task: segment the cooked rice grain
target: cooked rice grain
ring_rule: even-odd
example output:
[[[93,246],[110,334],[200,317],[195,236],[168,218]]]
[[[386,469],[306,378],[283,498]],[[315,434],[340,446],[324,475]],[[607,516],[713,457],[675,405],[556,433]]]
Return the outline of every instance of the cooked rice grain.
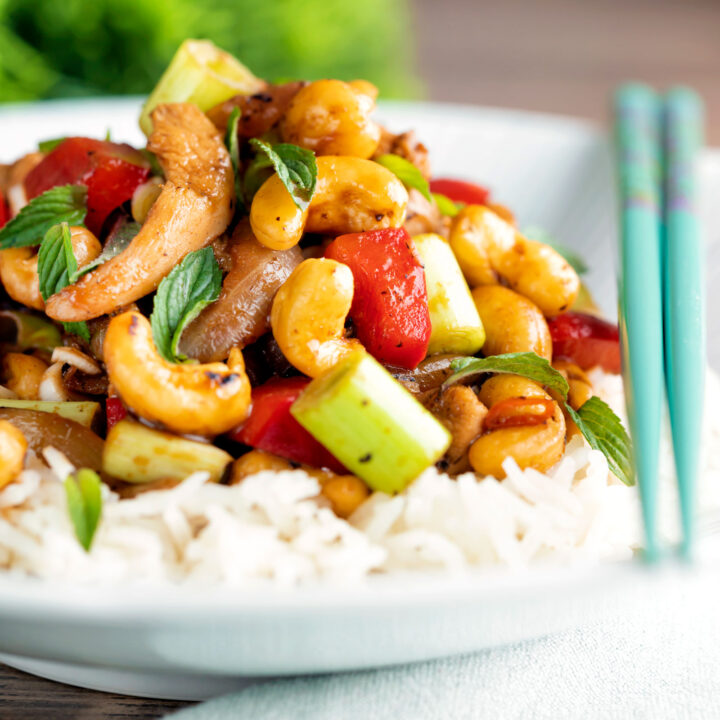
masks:
[[[460,572],[478,565],[522,567],[535,562],[592,562],[629,558],[641,540],[637,491],[621,484],[609,474],[605,457],[577,437],[569,443],[563,459],[547,473],[520,469],[512,459],[505,462],[507,478],[503,481],[466,474],[454,480],[432,468],[395,498],[375,492],[348,521],[337,518],[319,496],[318,482],[302,471],[262,472],[233,487],[208,483],[206,473],[195,473],[173,489],[144,493],[123,502],[104,485],[104,512],[90,553],[85,553],[73,535],[60,476],[66,471],[64,459],[59,453],[43,453],[50,468],[33,455],[18,480],[0,492],[0,568],[43,577],[95,583],[146,582],[178,582],[242,586],[270,580],[284,586],[315,580],[358,581],[373,573],[400,570],[438,570]],[[704,513],[720,509],[720,455],[709,451],[720,442],[720,391],[716,376],[709,376],[702,500]],[[663,514],[670,537],[677,529],[670,446],[665,442],[662,460]],[[622,415],[622,384],[620,378],[595,370],[591,377],[598,393]]]

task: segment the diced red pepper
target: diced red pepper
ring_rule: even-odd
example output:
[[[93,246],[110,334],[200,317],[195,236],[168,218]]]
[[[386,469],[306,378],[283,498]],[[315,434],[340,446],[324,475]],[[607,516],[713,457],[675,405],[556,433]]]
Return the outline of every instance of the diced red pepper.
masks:
[[[525,397],[517,397],[503,400],[492,406],[483,421],[483,430],[487,432],[501,428],[528,426],[543,424],[554,415],[554,401],[541,398]]]
[[[108,431],[118,422],[124,419],[128,413],[120,398],[116,397],[108,397],[106,401],[106,422]]]
[[[243,425],[230,432],[229,437],[244,444],[285,458],[295,462],[317,467],[326,467],[338,473],[348,472],[341,463],[296,421],[290,413],[291,406],[310,382],[309,378],[301,377],[274,379],[252,390],[252,409],[249,417]]]
[[[430,190],[435,193],[439,193],[458,203],[485,205],[489,199],[490,191],[480,185],[466,181],[444,178],[437,178],[430,181]]]
[[[369,352],[382,363],[412,370],[426,357],[431,330],[427,291],[424,270],[416,254],[412,240],[404,228],[392,228],[340,236],[327,247],[325,256],[348,265],[354,276],[354,295],[350,315],[355,326],[357,337]]]
[[[621,373],[621,359],[618,326],[589,314],[574,312],[568,312],[551,319],[548,323],[553,344],[553,356],[567,358],[575,363],[584,370],[597,366],[610,373]]]
[[[0,229],[6,224],[9,219],[9,210],[6,202],[1,193],[0,196]]]
[[[27,198],[31,199],[55,186],[69,184],[85,184],[88,188],[86,226],[98,236],[105,220],[112,211],[131,198],[136,188],[150,176],[150,167],[145,157],[131,146],[81,137],[72,137],[65,140],[50,152],[27,176],[24,181]]]

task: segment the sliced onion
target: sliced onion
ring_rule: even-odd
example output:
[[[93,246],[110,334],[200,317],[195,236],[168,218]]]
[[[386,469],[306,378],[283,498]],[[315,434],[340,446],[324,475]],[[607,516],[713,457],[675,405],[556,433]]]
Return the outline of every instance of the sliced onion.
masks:
[[[184,333],[180,342],[180,350],[189,357],[198,359],[204,362],[226,359],[231,348],[246,345],[256,340],[269,329],[269,313],[273,299],[277,291],[293,270],[303,259],[301,250],[297,247],[284,251],[271,250],[257,243],[249,228],[249,223],[238,224],[229,247],[233,262],[232,268],[224,280],[221,294],[218,300],[203,311]]]

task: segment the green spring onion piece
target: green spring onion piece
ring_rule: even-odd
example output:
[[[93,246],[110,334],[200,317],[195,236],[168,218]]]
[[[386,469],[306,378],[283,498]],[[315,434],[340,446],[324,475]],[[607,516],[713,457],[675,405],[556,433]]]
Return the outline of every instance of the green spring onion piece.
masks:
[[[451,440],[448,431],[387,372],[378,362],[362,350],[342,360],[328,372],[312,381],[291,407],[291,415],[349,469],[375,490],[390,493],[402,490],[444,454]]]
[[[150,428],[128,419],[115,423],[108,433],[103,450],[102,470],[109,475],[133,483],[147,483],[159,480],[183,480],[195,471],[207,471],[212,482],[219,481],[232,458],[228,453],[210,444],[194,441]]]
[[[151,111],[158,105],[164,103],[190,102],[195,104],[204,112],[216,105],[238,94],[250,94],[258,91],[263,85],[262,81],[255,77],[247,68],[231,55],[217,48],[211,41],[187,40],[182,43],[154,89],[149,96],[142,110],[139,122],[142,130],[148,136],[152,131]]]
[[[412,238],[421,261],[424,265],[432,330],[427,354],[452,353],[464,355],[473,355],[479,351],[485,340],[485,332],[478,312],[465,279],[453,252],[448,243],[438,234],[421,234]]]
[[[0,408],[10,408],[36,411],[56,414],[76,422],[90,429],[100,409],[99,403],[90,401],[75,401],[62,402],[0,398]]]
[[[51,322],[29,312],[10,310],[0,311],[0,340],[7,340],[16,345],[22,350],[35,349],[44,349],[50,351],[61,344],[61,336],[58,327]]]

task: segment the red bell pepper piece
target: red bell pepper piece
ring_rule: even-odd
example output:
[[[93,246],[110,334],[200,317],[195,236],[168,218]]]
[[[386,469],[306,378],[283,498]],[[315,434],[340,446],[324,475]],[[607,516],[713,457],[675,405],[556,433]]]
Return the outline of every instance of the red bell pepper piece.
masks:
[[[309,378],[301,377],[274,379],[252,390],[252,407],[250,415],[244,424],[229,433],[229,437],[244,444],[279,456],[295,462],[317,467],[325,467],[337,473],[348,473],[343,465],[307,431],[300,425],[290,413],[291,406],[310,382]]]
[[[9,219],[9,210],[4,197],[0,193],[0,229],[6,224]]]
[[[584,370],[598,365],[609,373],[621,373],[621,359],[618,326],[592,315],[576,312],[568,312],[551,319],[548,323],[553,344],[553,356],[568,358]]]
[[[106,423],[108,431],[118,422],[124,419],[128,413],[120,398],[116,397],[108,397],[106,401]]]
[[[104,221],[112,211],[131,198],[136,188],[146,180],[150,174],[149,164],[142,154],[128,145],[80,137],[72,137],[65,140],[50,152],[27,176],[24,181],[27,198],[31,199],[55,186],[69,184],[84,184],[88,186],[86,226],[96,235],[100,234]]]
[[[426,357],[431,331],[427,291],[423,267],[416,255],[412,240],[404,228],[392,228],[340,236],[327,247],[325,256],[348,265],[354,276],[354,295],[350,314],[355,326],[357,337],[371,354],[382,363],[412,370]]]
[[[489,190],[477,184],[465,181],[446,178],[437,178],[430,181],[430,191],[444,195],[454,202],[468,204],[483,205],[487,204],[490,194]]]

